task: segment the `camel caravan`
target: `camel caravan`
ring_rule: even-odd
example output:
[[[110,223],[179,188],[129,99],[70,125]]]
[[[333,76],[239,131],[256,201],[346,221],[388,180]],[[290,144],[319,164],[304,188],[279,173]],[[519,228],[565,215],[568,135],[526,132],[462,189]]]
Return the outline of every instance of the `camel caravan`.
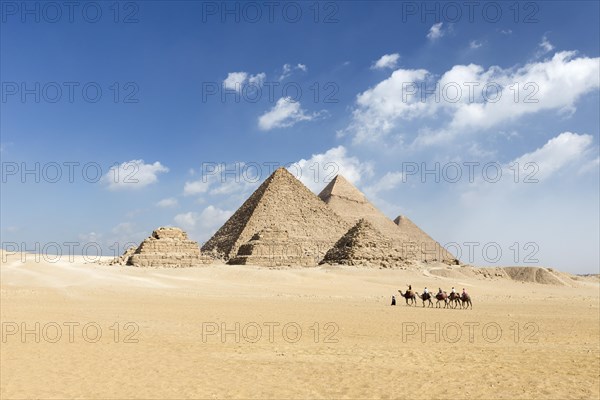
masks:
[[[464,288],[463,289],[461,294],[457,293],[453,286],[450,294],[440,288],[436,294],[432,294],[425,286],[423,293],[420,294],[412,289],[412,285],[408,285],[408,290],[404,292],[401,290],[397,290],[405,300],[408,306],[417,306],[417,298],[421,299],[423,308],[427,304],[428,307],[433,307],[433,300],[436,299],[435,308],[441,308],[441,303],[443,303],[445,308],[458,308],[463,309],[472,308],[472,303],[471,298]],[[396,305],[396,301],[395,296],[392,296],[392,305]]]

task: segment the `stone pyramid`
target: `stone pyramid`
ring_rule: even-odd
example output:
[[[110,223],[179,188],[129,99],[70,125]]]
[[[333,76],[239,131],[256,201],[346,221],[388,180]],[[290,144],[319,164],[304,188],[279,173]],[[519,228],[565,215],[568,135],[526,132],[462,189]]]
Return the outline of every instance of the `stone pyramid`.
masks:
[[[162,227],[153,231],[151,236],[144,240],[127,261],[127,265],[143,267],[191,267],[210,263],[212,260],[210,257],[202,256],[197,242],[188,239],[187,234],[179,228],[167,227]]]
[[[407,217],[402,215],[397,217],[394,221],[401,231],[405,233],[414,241],[427,249],[438,249],[439,256],[438,257],[438,261],[442,261],[451,264],[457,264],[460,262],[451,253],[446,250],[437,242],[415,224]]]
[[[262,230],[274,228],[279,231],[287,231],[287,241],[291,242],[290,246],[299,246],[303,256],[312,258],[312,265],[317,265],[324,255],[351,226],[349,222],[341,218],[298,180],[284,168],[279,168],[260,185],[256,190],[202,248],[202,251],[214,251],[233,262],[242,260],[236,257],[241,246],[251,241],[261,240],[260,236],[254,239],[255,235]]]
[[[290,240],[287,231],[280,230],[273,225],[260,231],[253,236],[250,241],[240,246],[236,256],[230,260],[230,264],[248,264],[268,266],[272,267],[287,266],[309,266],[314,265],[315,261],[313,257],[305,256],[300,242]]]
[[[349,182],[342,175],[337,175],[322,191],[318,196],[339,215],[349,223],[356,224],[361,217],[369,222],[382,234],[394,242],[396,246],[402,248],[405,259],[412,259],[420,261],[437,261],[454,260],[455,258],[437,243],[427,236],[427,241],[423,236],[413,235],[414,231],[401,229],[390,219],[369,202],[365,195]],[[455,261],[446,261],[453,263]]]
[[[403,266],[406,264],[401,251],[390,239],[381,233],[369,222],[365,219],[361,218],[326,254],[321,263],[384,267],[389,268]]]

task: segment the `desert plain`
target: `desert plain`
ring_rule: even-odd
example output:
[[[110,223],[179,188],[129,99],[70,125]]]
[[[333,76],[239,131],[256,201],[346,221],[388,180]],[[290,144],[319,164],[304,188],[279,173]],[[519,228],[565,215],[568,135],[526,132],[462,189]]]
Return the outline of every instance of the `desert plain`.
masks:
[[[212,264],[193,268],[140,268],[87,261],[80,257],[52,262],[26,254],[4,254],[0,270],[2,338],[0,353],[1,399],[58,398],[116,399],[307,398],[365,399],[384,398],[521,399],[591,399],[600,397],[600,335],[599,282],[597,276],[579,277],[556,272],[552,284],[481,274],[468,267],[431,263],[408,269],[386,269],[323,265],[310,268],[271,268],[249,265]],[[423,307],[420,299],[417,306],[407,306],[397,289],[405,290],[408,284],[420,291],[426,286],[435,291],[466,288],[473,300],[473,309]],[[396,295],[397,306],[390,306],[391,296]]]

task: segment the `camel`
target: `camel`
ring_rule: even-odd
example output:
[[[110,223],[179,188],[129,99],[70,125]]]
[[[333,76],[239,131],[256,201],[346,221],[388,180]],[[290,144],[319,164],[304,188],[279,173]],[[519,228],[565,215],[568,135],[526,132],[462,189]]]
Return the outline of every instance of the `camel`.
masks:
[[[416,305],[416,297],[414,292],[412,291],[407,291],[404,293],[403,294],[401,290],[398,290],[398,291],[403,298],[404,296],[407,305],[413,305],[413,304]],[[409,300],[410,300],[410,304],[409,304]]]
[[[450,295],[448,297],[449,302],[452,308],[456,308],[458,306],[462,307],[460,300],[460,296],[459,294],[454,292],[455,293],[450,293]]]
[[[431,301],[432,295],[429,293],[424,293],[418,296],[420,297],[423,302],[423,307],[425,307],[425,302],[428,301],[428,307],[432,307],[433,306],[432,299]]]
[[[467,293],[463,293],[460,299],[462,303],[461,307],[464,308],[469,308],[469,305],[472,310],[472,302],[470,297]],[[465,304],[466,302],[466,306]]]
[[[435,297],[437,301],[436,304],[436,308],[440,308],[441,307],[439,303],[442,301],[444,302],[444,307],[445,309],[448,305],[448,296],[446,292],[442,292],[444,293],[437,293]]]

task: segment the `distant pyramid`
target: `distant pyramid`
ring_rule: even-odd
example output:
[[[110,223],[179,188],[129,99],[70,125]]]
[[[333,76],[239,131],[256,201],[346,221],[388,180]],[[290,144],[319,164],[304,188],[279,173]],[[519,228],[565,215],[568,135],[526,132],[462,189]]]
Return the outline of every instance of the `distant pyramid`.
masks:
[[[439,249],[437,252],[439,256],[437,260],[452,264],[457,264],[460,262],[451,253],[446,250],[437,242],[415,224],[407,217],[402,215],[397,217],[394,221],[401,231],[409,236],[414,242],[419,243],[420,246],[429,249]]]
[[[453,264],[456,263],[455,257],[444,249],[415,225],[411,223],[416,229],[405,229],[397,225],[369,202],[365,195],[349,182],[342,175],[337,175],[322,191],[318,196],[327,204],[341,217],[351,224],[355,224],[359,219],[363,218],[372,224],[378,231],[403,249],[405,259],[415,259],[421,261],[441,261]]]
[[[371,223],[366,220],[361,218],[326,254],[322,262],[323,263],[366,266],[380,266],[390,268],[406,264],[401,252],[390,239],[378,231]]]
[[[280,231],[287,231],[288,239],[294,246],[300,246],[302,257],[311,257],[315,266],[329,248],[350,228],[351,224],[338,216],[296,178],[284,168],[279,168],[259,186],[256,190],[202,248],[202,251],[213,251],[234,262],[241,246],[251,241],[255,235],[262,230],[273,228]]]
[[[144,267],[189,267],[212,263],[212,258],[201,255],[199,246],[197,242],[188,239],[187,234],[179,228],[169,227],[162,227],[153,231],[151,236],[146,239],[132,252],[131,248],[127,250],[123,257],[129,256],[126,262],[129,265]]]

